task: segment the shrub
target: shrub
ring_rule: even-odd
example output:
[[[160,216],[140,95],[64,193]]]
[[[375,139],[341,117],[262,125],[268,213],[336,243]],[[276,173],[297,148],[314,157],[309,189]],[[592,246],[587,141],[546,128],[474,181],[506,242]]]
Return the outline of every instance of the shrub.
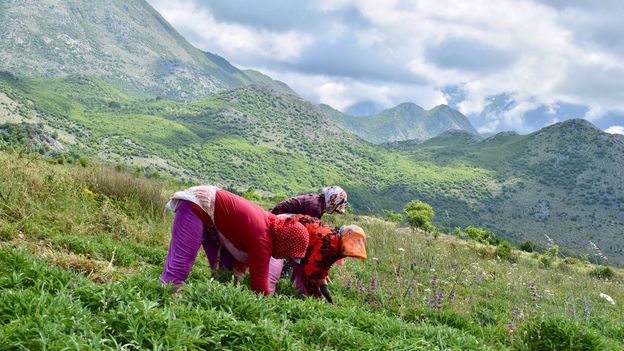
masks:
[[[419,228],[429,231],[435,228],[431,222],[435,214],[431,206],[428,204],[418,200],[413,200],[406,204],[404,209],[405,217],[409,225],[412,229]]]
[[[536,245],[533,241],[527,240],[521,244],[519,248],[524,251],[530,253],[535,251],[536,249]]]
[[[616,278],[617,276],[616,272],[611,268],[607,266],[601,266],[595,268],[591,271],[589,273],[590,276],[597,279],[612,280]]]
[[[88,165],[88,161],[86,157],[82,156],[80,158],[79,156],[78,162],[82,167],[86,167]]]
[[[496,244],[500,241],[496,237],[493,232],[479,227],[468,226],[465,230],[465,233],[472,239],[479,242],[486,244]]]
[[[580,260],[572,257],[568,257],[563,260],[563,261],[565,264],[572,265],[576,265],[580,263]]]
[[[396,223],[400,223],[403,221],[404,217],[402,214],[387,210],[383,210],[384,215],[388,221],[394,222]]]
[[[541,255],[539,259],[539,266],[542,268],[548,268],[552,266],[553,257],[545,255]]]
[[[504,240],[497,247],[494,252],[494,255],[500,258],[501,259],[506,260],[511,262],[515,262],[516,258],[512,251],[512,246],[509,242]]]

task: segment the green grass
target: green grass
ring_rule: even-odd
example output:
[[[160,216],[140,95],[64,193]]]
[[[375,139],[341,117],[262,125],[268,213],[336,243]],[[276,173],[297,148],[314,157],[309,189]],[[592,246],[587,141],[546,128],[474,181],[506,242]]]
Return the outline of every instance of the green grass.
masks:
[[[620,350],[624,345],[623,270],[598,266],[577,260],[568,260],[512,251],[513,260],[497,259],[495,248],[442,235],[437,239],[371,217],[351,216],[327,216],[332,224],[355,223],[363,227],[369,237],[367,261],[348,260],[345,266],[332,268],[330,285],[336,306],[317,299],[297,297],[290,281],[281,281],[275,297],[258,297],[246,287],[212,276],[201,253],[183,291],[175,296],[159,286],[158,280],[166,254],[172,216],[161,209],[170,193],[183,185],[153,180],[99,166],[58,165],[36,155],[0,154],[0,349],[34,350],[53,349],[272,349],[314,350],[323,349],[416,350],[549,350],[553,349]],[[617,302],[613,306],[598,296],[604,292]]]

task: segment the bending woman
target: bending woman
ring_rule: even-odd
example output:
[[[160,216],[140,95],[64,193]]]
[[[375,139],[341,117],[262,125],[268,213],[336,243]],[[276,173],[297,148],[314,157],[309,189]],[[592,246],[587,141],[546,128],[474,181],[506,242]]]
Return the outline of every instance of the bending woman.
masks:
[[[320,219],[324,213],[336,213],[343,214],[348,204],[346,192],[340,187],[335,185],[323,188],[320,193],[308,194],[299,195],[285,200],[277,204],[271,209],[271,213],[276,215],[283,214],[301,214],[315,217]]]
[[[356,225],[351,225],[334,228],[314,217],[300,215],[295,217],[300,223],[304,225],[310,236],[309,245],[304,258],[300,264],[294,264],[292,278],[299,293],[304,295],[315,296],[324,296],[328,302],[333,303],[327,284],[327,279],[331,266],[338,261],[347,257],[357,258],[363,260],[367,259],[366,246],[367,238],[362,228]],[[271,263],[270,277],[272,286],[276,284],[284,261],[273,259]],[[280,218],[293,217],[288,215],[279,215]]]
[[[166,206],[176,213],[172,228],[172,237],[161,280],[165,284],[181,285],[188,277],[200,247],[202,245],[212,269],[226,268],[233,271],[240,276],[249,268],[251,289],[258,293],[269,295],[273,293],[268,284],[269,264],[271,257],[286,259],[300,259],[304,257],[309,240],[309,234],[305,227],[293,218],[280,218],[265,211],[260,207],[241,197],[211,185],[203,185],[190,188],[184,191],[176,192]]]

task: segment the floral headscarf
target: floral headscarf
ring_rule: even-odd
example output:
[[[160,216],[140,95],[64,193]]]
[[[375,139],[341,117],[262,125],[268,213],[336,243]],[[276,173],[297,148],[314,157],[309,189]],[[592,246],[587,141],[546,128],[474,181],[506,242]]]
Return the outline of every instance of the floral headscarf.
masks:
[[[348,204],[346,192],[340,187],[336,185],[322,188],[322,193],[324,194],[326,207],[325,212],[330,214],[335,212],[343,214]]]

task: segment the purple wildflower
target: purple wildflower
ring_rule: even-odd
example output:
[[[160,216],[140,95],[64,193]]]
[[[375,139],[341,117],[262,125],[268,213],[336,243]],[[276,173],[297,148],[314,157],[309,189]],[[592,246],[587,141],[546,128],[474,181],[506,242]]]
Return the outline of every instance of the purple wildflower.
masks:
[[[414,296],[414,292],[413,285],[410,284],[408,288],[407,293],[411,300]]]
[[[367,291],[367,290],[363,283],[360,282],[359,286],[359,290],[361,294],[365,294]]]
[[[455,290],[453,289],[452,289],[449,296],[449,304],[453,304],[455,300],[456,294]]]
[[[534,282],[530,282],[528,285],[530,292],[532,300],[535,303],[538,297],[537,289],[535,284]]]
[[[587,322],[588,324],[590,320],[591,309],[591,305],[587,301],[585,302],[584,315]]]
[[[348,290],[352,289],[351,288],[351,282],[350,278],[347,278],[345,284],[345,288]]]

